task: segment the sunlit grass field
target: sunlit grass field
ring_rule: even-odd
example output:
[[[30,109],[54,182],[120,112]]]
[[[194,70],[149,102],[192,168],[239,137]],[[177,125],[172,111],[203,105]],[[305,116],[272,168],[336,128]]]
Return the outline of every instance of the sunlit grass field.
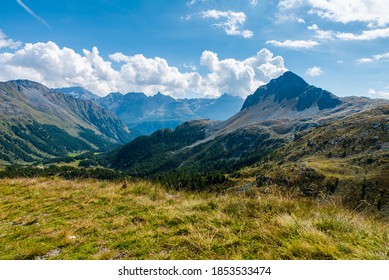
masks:
[[[387,222],[344,209],[335,201],[320,200],[285,194],[273,188],[253,188],[245,192],[231,191],[220,193],[178,191],[168,190],[157,184],[146,181],[128,182],[118,182],[87,180],[69,181],[54,177],[31,179],[0,179],[0,259],[7,259],[389,259],[389,227]]]

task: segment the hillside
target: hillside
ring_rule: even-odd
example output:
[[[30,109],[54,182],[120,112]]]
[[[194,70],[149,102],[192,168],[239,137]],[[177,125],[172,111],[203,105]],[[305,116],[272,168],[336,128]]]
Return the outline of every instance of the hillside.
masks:
[[[100,98],[99,96],[81,87],[67,87],[65,88],[57,88],[53,89],[57,92],[58,92],[69,95],[75,98],[77,98],[85,100],[96,100]]]
[[[23,162],[30,162],[54,156],[63,156],[71,152],[81,151],[106,147],[116,144],[128,142],[132,137],[128,129],[115,115],[90,101],[78,99],[53,91],[38,83],[25,80],[19,80],[0,83],[0,159],[2,163]]]
[[[144,181],[132,182],[116,182],[89,180],[69,181],[55,177],[28,179],[0,179],[0,186],[0,259],[51,259],[62,260],[85,259],[143,259],[156,260],[179,259],[282,259],[286,260],[295,259],[378,259],[387,260],[389,256],[388,240],[389,230],[387,222],[358,214],[332,202],[321,202],[297,196],[286,195],[276,190],[266,193],[259,189],[243,192],[211,193],[167,190],[156,184]]]
[[[323,89],[307,84],[301,77],[289,71],[278,78],[272,80],[267,84],[260,87],[251,95],[247,97],[242,107],[242,110],[226,121],[221,123],[216,129],[216,133],[221,134],[228,133],[243,126],[255,124],[265,127],[282,137],[292,139],[294,133],[310,127],[314,127],[331,120],[343,118],[348,115],[384,104],[389,104],[388,100],[371,99],[363,97],[351,97],[341,98]]]
[[[287,72],[280,77],[259,88],[255,93],[247,98],[240,112],[225,121],[215,122],[204,122],[205,127],[200,128],[205,132],[200,139],[192,138],[185,141],[186,145],[172,145],[174,137],[183,138],[180,128],[173,131],[164,131],[162,135],[169,135],[168,143],[165,137],[160,137],[156,134],[138,139],[135,144],[131,143],[110,154],[106,161],[107,166],[129,171],[142,176],[158,175],[158,173],[178,170],[188,172],[211,172],[215,171],[230,172],[258,161],[268,153],[293,140],[297,133],[336,120],[342,119],[356,112],[373,108],[386,101],[363,98],[347,98],[341,99],[326,91],[307,84],[304,80],[291,72]],[[154,151],[147,156],[143,154],[140,158],[137,149]],[[189,122],[180,127],[190,127],[196,131],[195,127]],[[350,122],[359,122],[351,118]],[[157,148],[162,145],[163,149]]]
[[[389,105],[354,114],[339,121],[333,121],[312,129],[297,134],[295,140],[266,157],[255,166],[243,169],[241,175],[247,178],[256,178],[258,186],[276,185],[288,188],[294,188],[309,196],[333,197],[341,200],[342,204],[359,211],[368,211],[378,212],[384,216],[389,217],[389,112]]]

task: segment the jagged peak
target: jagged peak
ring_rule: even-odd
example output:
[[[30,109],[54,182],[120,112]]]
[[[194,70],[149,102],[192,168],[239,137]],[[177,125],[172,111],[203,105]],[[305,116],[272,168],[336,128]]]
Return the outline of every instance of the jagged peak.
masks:
[[[297,105],[294,109],[301,111],[310,107],[314,104],[317,104],[320,110],[328,108],[332,108],[342,103],[338,97],[327,91],[308,84],[305,80],[289,70],[276,79],[272,79],[269,83],[258,88],[255,93],[247,97],[242,107],[242,110],[255,105],[266,99],[271,98],[277,103],[281,103],[283,101],[289,101],[292,103],[297,101]]]

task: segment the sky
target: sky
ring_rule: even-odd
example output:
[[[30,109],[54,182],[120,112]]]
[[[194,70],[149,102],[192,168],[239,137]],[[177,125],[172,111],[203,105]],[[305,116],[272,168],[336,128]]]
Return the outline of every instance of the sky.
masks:
[[[308,83],[326,89],[339,96],[366,96],[374,98],[389,98],[389,0],[162,0],[71,0],[63,1],[41,0],[0,0],[0,81],[27,79],[39,82],[51,88],[81,86],[101,96],[114,92],[144,92],[149,95],[160,92],[176,98],[193,97],[217,97],[224,93],[246,97],[259,87],[289,70],[304,78]]]

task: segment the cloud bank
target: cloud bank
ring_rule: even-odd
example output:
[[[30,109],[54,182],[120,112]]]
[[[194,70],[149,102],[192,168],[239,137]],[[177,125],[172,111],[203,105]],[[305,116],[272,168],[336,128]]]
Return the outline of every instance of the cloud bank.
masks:
[[[262,49],[254,56],[241,60],[231,58],[225,59],[219,59],[216,53],[209,51],[204,51],[200,58],[201,74],[194,69],[187,72],[182,72],[176,67],[170,65],[165,59],[159,57],[148,58],[141,54],[130,56],[120,53],[111,54],[107,60],[103,58],[96,47],[91,50],[84,50],[81,54],[69,48],[60,48],[55,42],[40,43],[27,43],[21,48],[13,52],[6,52],[0,53],[0,80],[27,79],[39,82],[49,87],[81,86],[101,96],[118,91],[124,93],[132,91],[140,91],[150,95],[154,94],[159,91],[175,97],[184,97],[189,93],[201,96],[218,96],[226,92],[244,97],[253,92],[259,86],[280,75],[286,71],[283,58],[279,56],[274,56],[268,49]]]

